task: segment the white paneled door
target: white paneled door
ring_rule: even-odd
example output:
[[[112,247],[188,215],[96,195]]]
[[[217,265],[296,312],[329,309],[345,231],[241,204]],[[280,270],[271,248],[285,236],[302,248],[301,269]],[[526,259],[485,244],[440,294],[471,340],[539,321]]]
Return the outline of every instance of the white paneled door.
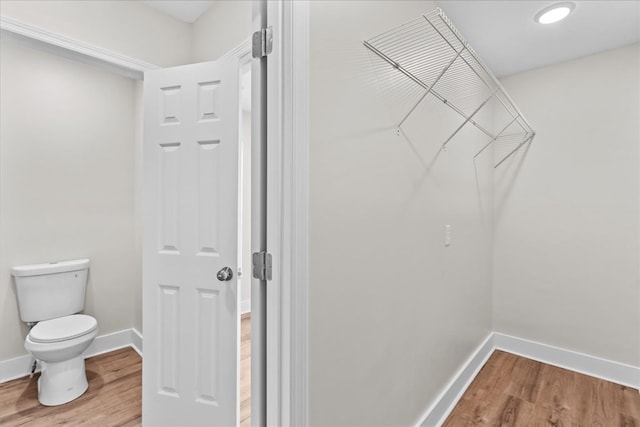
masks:
[[[150,426],[235,426],[238,418],[238,306],[237,266],[238,218],[238,170],[239,96],[237,59],[190,65],[147,72],[144,78],[144,150],[143,334],[144,338],[143,383],[143,425]]]

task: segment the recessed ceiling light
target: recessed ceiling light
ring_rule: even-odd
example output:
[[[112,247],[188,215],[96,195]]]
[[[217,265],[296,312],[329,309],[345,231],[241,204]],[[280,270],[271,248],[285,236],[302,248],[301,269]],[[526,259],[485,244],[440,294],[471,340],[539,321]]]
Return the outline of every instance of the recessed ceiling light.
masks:
[[[534,20],[541,24],[549,24],[557,22],[567,17],[571,13],[575,6],[575,3],[571,2],[564,2],[551,5],[539,11],[535,16]]]

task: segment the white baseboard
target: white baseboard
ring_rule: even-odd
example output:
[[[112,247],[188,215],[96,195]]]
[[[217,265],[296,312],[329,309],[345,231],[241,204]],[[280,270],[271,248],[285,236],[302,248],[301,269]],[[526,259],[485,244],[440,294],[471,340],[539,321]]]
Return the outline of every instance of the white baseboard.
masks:
[[[86,358],[94,356],[126,347],[132,347],[138,354],[142,355],[142,336],[136,329],[127,329],[120,331],[98,336],[84,354]],[[27,354],[11,359],[0,361],[0,383],[23,377],[29,375],[33,361],[31,355]]]
[[[545,363],[640,390],[640,367],[633,366],[592,356],[585,354],[495,332],[492,332],[457,372],[419,420],[415,427],[436,427],[442,425],[480,370],[495,350],[500,350]]]
[[[493,336],[494,348],[552,365],[633,388],[640,389],[640,367],[628,365],[569,350],[556,347],[500,333],[494,332]]]
[[[251,303],[250,299],[248,300],[241,300],[240,311],[241,309],[241,314],[243,314],[251,312]]]
[[[33,361],[32,357],[29,355],[26,355],[2,361],[0,361],[0,383],[1,383],[29,375]]]
[[[89,348],[84,352],[85,358],[91,357],[115,350],[130,346],[131,346],[131,330],[129,329],[97,336]]]
[[[133,329],[130,329],[131,335],[131,346],[142,358],[143,352],[143,338],[139,331],[138,332],[135,328],[131,328]]]
[[[482,367],[494,351],[492,339],[494,334],[489,334],[483,342],[466,361],[423,415],[415,426],[426,427],[432,427],[441,425],[446,419]]]

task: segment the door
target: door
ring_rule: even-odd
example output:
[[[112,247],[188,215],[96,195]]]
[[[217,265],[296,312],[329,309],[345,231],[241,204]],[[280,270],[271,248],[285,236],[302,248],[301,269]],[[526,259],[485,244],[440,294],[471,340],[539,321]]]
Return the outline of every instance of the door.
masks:
[[[239,305],[236,269],[238,236],[239,73],[237,59],[230,59],[145,72],[144,89],[144,149],[143,333],[144,337],[143,385],[143,423],[147,426],[234,426],[238,418],[238,395]]]

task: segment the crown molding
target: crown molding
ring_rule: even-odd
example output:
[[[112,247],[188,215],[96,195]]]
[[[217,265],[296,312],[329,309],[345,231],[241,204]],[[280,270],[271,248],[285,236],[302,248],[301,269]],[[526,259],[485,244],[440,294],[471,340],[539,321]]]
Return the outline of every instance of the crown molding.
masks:
[[[124,76],[141,80],[143,79],[144,72],[160,68],[159,66],[133,58],[60,34],[5,16],[0,16],[0,28],[3,36],[7,36],[27,43],[35,47],[52,53],[115,72]]]

